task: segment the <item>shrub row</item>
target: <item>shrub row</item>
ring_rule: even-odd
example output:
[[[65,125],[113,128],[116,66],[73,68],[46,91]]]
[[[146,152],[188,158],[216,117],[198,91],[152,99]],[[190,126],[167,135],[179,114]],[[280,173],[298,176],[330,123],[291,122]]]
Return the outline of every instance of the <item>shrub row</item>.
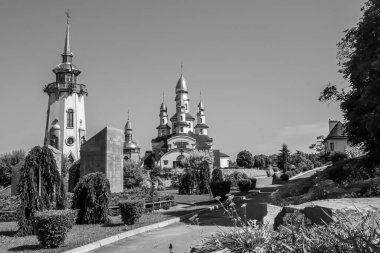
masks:
[[[58,247],[63,244],[69,230],[71,229],[75,222],[77,214],[75,210],[68,209],[64,210],[51,210],[34,213],[34,228],[37,235],[38,240],[42,247],[49,248],[54,248]]]

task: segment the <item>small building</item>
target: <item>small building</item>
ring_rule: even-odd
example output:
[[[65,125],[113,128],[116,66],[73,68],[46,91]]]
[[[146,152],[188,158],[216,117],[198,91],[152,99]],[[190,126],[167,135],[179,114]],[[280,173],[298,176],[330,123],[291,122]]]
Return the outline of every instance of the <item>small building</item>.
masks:
[[[343,124],[339,121],[333,120],[329,120],[329,133],[327,137],[325,139],[326,151],[329,152],[344,152],[346,149],[348,145],[348,138],[346,134],[345,133],[345,129]]]

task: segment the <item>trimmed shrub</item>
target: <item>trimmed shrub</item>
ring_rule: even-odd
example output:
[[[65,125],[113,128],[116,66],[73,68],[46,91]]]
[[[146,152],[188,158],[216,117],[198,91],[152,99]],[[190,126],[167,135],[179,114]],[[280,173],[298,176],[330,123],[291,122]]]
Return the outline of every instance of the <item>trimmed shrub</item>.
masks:
[[[188,170],[182,174],[179,180],[179,194],[192,194],[196,186],[195,184],[197,181],[196,173],[191,169]]]
[[[118,203],[120,210],[123,223],[127,225],[132,225],[139,220],[143,213],[145,208],[145,205],[144,200],[129,200]]]
[[[231,182],[231,186],[233,187],[237,187],[238,181],[244,179],[248,179],[248,178],[247,174],[240,172],[234,172],[229,175],[226,175],[225,178],[226,181],[230,181]]]
[[[223,181],[223,174],[221,169],[217,168],[216,168],[212,171],[212,175],[211,182],[218,182]]]
[[[230,192],[231,182],[229,181],[222,181],[218,182],[212,182],[210,183],[210,187],[212,194],[214,198],[218,196],[220,196],[222,201],[227,199],[226,195]]]
[[[244,180],[239,180],[238,183],[238,185],[240,192],[248,192],[251,188],[251,180],[249,179],[242,179]]]
[[[252,178],[250,179],[251,183],[251,189],[250,187],[251,190],[256,188],[257,179],[256,178]]]
[[[36,212],[34,216],[34,227],[37,234],[38,241],[42,247],[47,248],[54,248],[58,247],[63,244],[66,238],[68,232],[72,227],[75,222],[76,216],[76,211],[69,209],[64,210],[51,210],[40,212]]]
[[[288,181],[290,177],[289,176],[288,174],[282,174],[280,177],[282,181]]]
[[[110,186],[109,182],[104,173],[97,172],[88,174],[81,178],[78,184],[74,190],[74,193],[72,201],[72,209],[78,209],[77,224],[99,224],[108,222],[108,208],[110,196]]]

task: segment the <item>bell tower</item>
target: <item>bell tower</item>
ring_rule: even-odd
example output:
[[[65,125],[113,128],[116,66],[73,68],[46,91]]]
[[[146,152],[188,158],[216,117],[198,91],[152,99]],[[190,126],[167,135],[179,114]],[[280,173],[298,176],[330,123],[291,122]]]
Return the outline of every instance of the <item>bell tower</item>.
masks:
[[[50,145],[58,149],[72,161],[78,160],[80,155],[80,148],[86,137],[86,126],[85,115],[84,98],[88,95],[86,85],[78,83],[78,77],[81,72],[72,62],[73,55],[70,49],[69,26],[69,12],[67,12],[66,36],[63,53],[61,54],[62,58],[62,62],[60,63],[52,70],[56,76],[55,82],[50,83],[44,87],[43,91],[49,95],[45,133],[44,145]]]

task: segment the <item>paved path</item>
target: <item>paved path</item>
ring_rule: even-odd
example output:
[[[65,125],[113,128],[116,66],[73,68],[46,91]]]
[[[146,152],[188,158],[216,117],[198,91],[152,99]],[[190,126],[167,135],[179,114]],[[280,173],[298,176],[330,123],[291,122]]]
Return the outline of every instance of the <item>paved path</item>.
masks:
[[[90,252],[97,253],[103,252],[112,253],[145,253],[158,252],[163,253],[170,252],[169,245],[172,244],[173,248],[172,252],[175,253],[190,252],[191,247],[201,243],[201,240],[210,235],[210,234],[219,230],[218,226],[203,226],[191,225],[180,222],[164,228],[157,229],[131,237],[119,241]]]

